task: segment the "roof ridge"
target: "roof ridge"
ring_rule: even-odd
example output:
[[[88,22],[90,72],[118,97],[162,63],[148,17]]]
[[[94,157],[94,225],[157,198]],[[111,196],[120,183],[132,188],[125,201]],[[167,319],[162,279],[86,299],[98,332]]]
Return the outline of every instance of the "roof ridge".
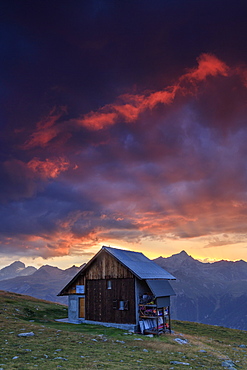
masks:
[[[115,258],[124,266],[128,269],[138,278],[142,280],[151,279],[161,279],[173,280],[177,279],[163,268],[147,257],[141,252],[138,252],[109,247],[101,247],[109,253]],[[140,258],[133,259],[126,258],[126,254],[130,253]],[[149,264],[149,266],[146,265]]]

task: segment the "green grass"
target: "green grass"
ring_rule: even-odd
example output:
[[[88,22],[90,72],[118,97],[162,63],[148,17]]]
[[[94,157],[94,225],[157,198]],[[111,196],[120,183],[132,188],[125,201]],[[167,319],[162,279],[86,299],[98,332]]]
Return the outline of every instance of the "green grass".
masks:
[[[151,338],[139,335],[126,335],[125,331],[101,326],[85,324],[77,325],[56,322],[55,319],[67,317],[67,307],[60,305],[35,299],[30,297],[0,291],[0,368],[11,370],[45,369],[49,370],[61,368],[66,369],[145,369],[202,369],[223,370],[222,361],[230,358],[235,364],[236,369],[247,369],[247,348],[238,347],[242,345],[247,345],[246,332],[193,323],[174,321],[173,325],[174,333]],[[18,337],[18,333],[33,332],[35,336],[25,337]],[[173,339],[182,338],[187,340],[188,344],[181,345]],[[191,365],[175,365],[170,362],[175,361],[188,363]]]
[[[213,341],[217,341],[220,343],[224,343],[228,345],[236,345],[240,342],[246,343],[246,338],[247,332],[245,331],[230,329],[220,326],[214,326],[196,323],[186,322],[181,321],[173,320],[173,326],[178,332],[181,331],[185,334],[210,338],[211,337]]]

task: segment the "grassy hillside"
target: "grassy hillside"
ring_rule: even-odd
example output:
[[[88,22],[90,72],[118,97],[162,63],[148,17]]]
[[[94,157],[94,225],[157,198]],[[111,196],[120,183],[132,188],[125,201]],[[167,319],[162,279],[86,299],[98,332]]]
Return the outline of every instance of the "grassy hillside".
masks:
[[[178,321],[173,322],[174,333],[151,338],[139,335],[134,335],[121,330],[91,325],[75,325],[55,322],[54,319],[67,317],[67,308],[64,306],[17,294],[0,291],[0,319],[1,323],[0,334],[0,369],[26,369],[55,369],[59,368],[68,369],[93,369],[97,368],[110,369],[203,369],[224,369],[223,365],[232,364],[232,369],[247,369],[247,343],[246,332],[236,330]],[[35,335],[25,337],[18,336],[18,334],[31,332]],[[175,340],[182,340],[186,344],[180,344]]]

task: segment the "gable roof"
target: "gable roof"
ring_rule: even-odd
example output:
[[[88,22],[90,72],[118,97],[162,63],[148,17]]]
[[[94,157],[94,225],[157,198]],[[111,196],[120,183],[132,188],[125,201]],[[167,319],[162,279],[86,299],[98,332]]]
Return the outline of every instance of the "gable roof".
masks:
[[[118,260],[122,264],[131,271],[134,275],[140,279],[160,279],[173,280],[176,278],[161,267],[154,262],[149,259],[144,255],[140,252],[136,252],[125,250],[118,249],[105,246],[101,248],[106,251]]]
[[[59,293],[58,296],[63,295],[66,290],[72,283],[76,281],[79,276],[85,271],[103,250],[104,250],[115,258],[123,265],[128,269],[138,278],[142,280],[151,279],[156,279],[175,280],[176,278],[154,262],[150,260],[144,255],[140,252],[136,252],[109,247],[103,246],[101,249],[88,263],[84,264],[82,268]]]

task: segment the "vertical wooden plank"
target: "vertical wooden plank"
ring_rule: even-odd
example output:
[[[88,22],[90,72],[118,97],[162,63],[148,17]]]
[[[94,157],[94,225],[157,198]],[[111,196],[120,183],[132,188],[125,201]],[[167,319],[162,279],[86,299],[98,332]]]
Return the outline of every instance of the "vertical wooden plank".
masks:
[[[80,318],[84,318],[85,316],[85,299],[86,298],[83,297],[79,298],[79,316]]]

